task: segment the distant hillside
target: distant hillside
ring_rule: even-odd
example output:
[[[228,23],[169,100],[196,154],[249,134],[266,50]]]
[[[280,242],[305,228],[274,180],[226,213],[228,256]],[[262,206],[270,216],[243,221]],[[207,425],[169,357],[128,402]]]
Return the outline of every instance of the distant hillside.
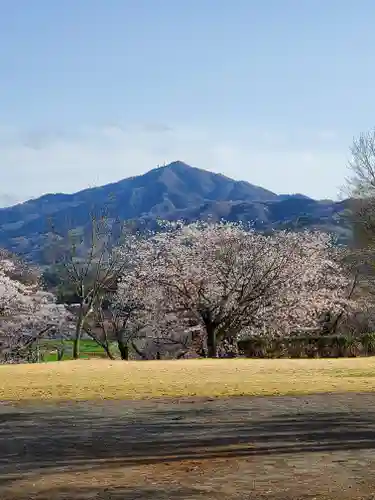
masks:
[[[207,219],[218,220],[222,218],[232,221],[253,221],[256,227],[262,230],[274,228],[298,228],[302,227],[319,228],[337,233],[344,240],[350,235],[349,230],[340,216],[345,208],[345,202],[337,203],[328,201],[320,202],[299,194],[291,195],[278,195],[270,191],[243,181],[236,181],[220,174],[216,174],[189,166],[182,162],[174,162],[166,166],[154,169],[143,175],[133,177],[100,187],[88,189],[72,194],[48,194],[36,199],[10,207],[0,209],[0,246],[23,255],[28,259],[38,262],[47,262],[45,250],[49,243],[52,231],[64,235],[68,229],[83,230],[89,222],[89,215],[91,211],[104,212],[111,221],[137,220],[145,224],[152,224],[158,217],[171,220],[182,218],[188,221],[199,219]]]

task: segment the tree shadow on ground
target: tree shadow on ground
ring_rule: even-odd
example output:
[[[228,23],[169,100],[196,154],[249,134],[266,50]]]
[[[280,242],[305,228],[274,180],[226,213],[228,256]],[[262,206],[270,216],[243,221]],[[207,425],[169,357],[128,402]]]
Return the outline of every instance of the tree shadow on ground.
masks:
[[[199,498],[205,498],[208,500],[229,500],[225,494],[213,491],[208,493],[206,489],[194,488],[176,488],[160,489],[145,487],[132,488],[124,487],[113,488],[83,487],[73,487],[51,488],[42,493],[30,497],[30,493],[25,492],[20,494],[2,497],[2,500],[37,500],[89,500],[93,499],[98,500],[196,500]],[[261,494],[256,491],[251,492],[246,491],[241,498],[237,493],[235,499],[252,500],[332,500],[342,498],[338,496],[303,493],[297,497],[284,492],[280,492]],[[361,500],[374,500],[374,495],[365,497],[361,496]]]
[[[207,496],[207,492],[201,491],[197,488],[175,488],[161,489],[145,487],[140,486],[136,488],[126,487],[111,488],[88,486],[83,487],[67,486],[47,489],[43,492],[31,497],[29,492],[21,493],[16,496],[2,497],[2,500],[30,500],[30,498],[41,500],[86,500],[90,499],[103,500],[183,500],[196,499],[204,494]]]
[[[201,460],[219,458],[250,457],[275,454],[279,455],[318,452],[361,450],[375,449],[375,418],[370,406],[365,403],[363,408],[336,411],[333,404],[331,409],[323,411],[303,406],[296,410],[285,413],[285,407],[269,408],[263,411],[249,405],[244,409],[231,402],[219,405],[206,406],[170,404],[163,408],[134,411],[130,414],[125,402],[118,402],[117,405],[97,406],[93,403],[84,405],[69,404],[64,406],[11,409],[0,414],[0,483],[7,480],[8,474],[18,474],[52,468],[69,466],[77,470],[91,469],[112,463],[118,466],[133,466],[187,460]]]

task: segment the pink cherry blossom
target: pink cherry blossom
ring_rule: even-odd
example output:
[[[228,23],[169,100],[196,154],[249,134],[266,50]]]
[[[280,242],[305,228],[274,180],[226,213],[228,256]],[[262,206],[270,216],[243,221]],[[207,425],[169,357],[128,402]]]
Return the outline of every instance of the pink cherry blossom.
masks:
[[[117,300],[121,303],[136,299],[140,305],[137,321],[141,321],[156,333],[166,328],[176,336],[186,332],[187,324],[194,324],[202,330],[209,356],[216,356],[218,343],[225,339],[237,339],[250,334],[279,336],[288,335],[301,329],[318,328],[322,314],[328,312],[332,315],[345,314],[354,305],[347,295],[353,280],[339,263],[339,250],[335,249],[329,236],[318,232],[274,232],[269,235],[263,235],[241,224],[221,223],[212,224],[199,222],[187,225],[179,221],[175,223],[163,223],[163,231],[149,235],[145,238],[134,238],[124,247],[117,250],[129,259],[129,266],[118,287]]]
[[[41,335],[53,330],[60,330],[69,325],[69,314],[63,304],[57,305],[53,294],[43,291],[37,277],[33,280],[21,280],[28,270],[21,268],[19,263],[7,256],[1,255],[0,262],[0,354],[2,361],[13,361],[22,359],[22,352],[25,345],[31,345],[32,341]],[[18,279],[13,278],[18,275]]]

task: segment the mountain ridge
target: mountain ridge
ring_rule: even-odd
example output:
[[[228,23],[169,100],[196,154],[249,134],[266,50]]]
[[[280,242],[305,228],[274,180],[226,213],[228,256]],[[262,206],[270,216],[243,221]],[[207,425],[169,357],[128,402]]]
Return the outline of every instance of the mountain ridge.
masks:
[[[245,181],[234,180],[224,175],[192,167],[181,161],[177,161],[152,169],[144,174],[123,179],[106,185],[89,188],[71,194],[57,193],[49,193],[16,205],[0,209],[0,246],[22,255],[26,258],[38,262],[44,262],[43,251],[48,244],[52,230],[61,235],[71,229],[84,229],[90,221],[90,212],[98,210],[105,213],[110,220],[133,220],[152,225],[157,218],[172,220],[182,218],[188,222],[199,219],[239,221],[251,221],[257,229],[264,231],[274,228],[314,228],[332,231],[345,239],[349,236],[348,229],[340,218],[340,214],[346,210],[345,202],[339,202],[314,200],[302,194],[278,194]]]

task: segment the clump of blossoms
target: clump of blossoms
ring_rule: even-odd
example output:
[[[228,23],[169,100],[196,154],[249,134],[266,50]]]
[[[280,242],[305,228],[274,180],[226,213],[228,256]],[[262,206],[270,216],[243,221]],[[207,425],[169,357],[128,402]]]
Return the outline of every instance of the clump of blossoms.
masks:
[[[62,329],[69,324],[70,315],[62,304],[56,304],[54,295],[41,289],[39,277],[35,276],[33,280],[22,279],[25,273],[14,260],[2,254],[0,258],[0,349],[1,361],[13,361],[22,357],[22,350],[23,346],[31,344],[34,339],[49,331]]]

